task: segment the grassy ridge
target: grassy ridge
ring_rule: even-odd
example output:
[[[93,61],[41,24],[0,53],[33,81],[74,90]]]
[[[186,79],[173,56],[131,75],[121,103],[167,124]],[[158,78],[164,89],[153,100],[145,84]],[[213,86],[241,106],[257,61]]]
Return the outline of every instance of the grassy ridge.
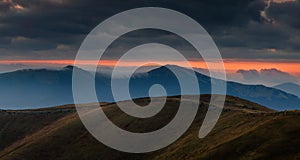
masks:
[[[0,160],[25,159],[31,160],[40,159],[73,159],[77,160],[92,159],[180,159],[296,159],[300,157],[300,123],[300,111],[275,112],[257,104],[234,97],[227,97],[224,110],[217,124],[211,133],[205,139],[197,139],[198,132],[206,112],[209,99],[209,94],[201,97],[202,104],[198,111],[197,116],[189,130],[177,141],[166,148],[153,152],[145,154],[130,154],[117,151],[105,146],[93,138],[86,130],[78,118],[77,114],[72,112],[73,106],[63,107],[57,107],[47,110],[47,116],[42,116],[40,111],[31,111],[25,115],[19,113],[25,111],[15,111],[14,115],[9,115],[3,112],[0,113],[0,121],[1,127],[10,123],[10,129],[2,129],[0,142],[5,141],[2,136],[13,137],[17,136],[8,134],[14,131],[22,134],[6,143],[5,148],[0,151]],[[136,119],[121,112],[115,104],[107,104],[104,108],[105,112],[108,116],[115,124],[124,129],[136,132],[146,132],[158,129],[168,123],[176,113],[180,97],[169,97],[165,107],[157,116],[144,120]],[[136,103],[142,104],[146,104],[148,99],[144,98],[136,100]],[[68,108],[68,112],[63,112],[62,108]],[[30,132],[25,132],[26,128],[32,128]],[[22,116],[23,120],[15,120]],[[32,117],[40,115],[37,119]]]

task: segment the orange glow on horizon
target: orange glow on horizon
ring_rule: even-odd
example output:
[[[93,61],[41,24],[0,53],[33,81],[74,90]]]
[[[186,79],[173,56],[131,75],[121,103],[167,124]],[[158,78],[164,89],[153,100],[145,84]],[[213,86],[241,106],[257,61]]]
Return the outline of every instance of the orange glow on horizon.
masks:
[[[225,59],[224,63],[225,67],[227,73],[233,73],[240,69],[248,70],[252,69],[256,69],[257,70],[275,68],[284,72],[287,72],[294,75],[300,75],[300,62],[266,62],[258,61],[260,62],[252,61],[226,61]],[[66,65],[74,65],[75,61],[73,60],[0,60],[0,64],[13,64],[36,65],[50,65],[54,66],[61,65],[61,66]],[[127,67],[140,65],[144,64],[148,66],[160,64],[162,65],[169,64],[180,65],[178,66],[186,67],[184,62],[178,61],[155,61],[157,62],[149,61],[150,62],[145,61],[141,62],[142,61],[125,61],[127,62],[122,62],[118,64],[121,66]],[[115,60],[103,60],[99,61],[93,60],[81,60],[76,62],[77,64],[84,65],[90,65],[97,64],[103,66],[113,66],[118,62]],[[203,61],[189,61],[190,65],[193,67],[198,68],[202,68],[207,69],[207,64]]]

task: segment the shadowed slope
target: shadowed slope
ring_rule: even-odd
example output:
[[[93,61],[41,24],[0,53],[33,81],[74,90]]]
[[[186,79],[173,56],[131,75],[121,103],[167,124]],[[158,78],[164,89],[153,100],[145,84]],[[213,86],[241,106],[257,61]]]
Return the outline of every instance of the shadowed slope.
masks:
[[[52,159],[108,159],[271,159],[295,159],[299,157],[300,139],[300,124],[298,123],[300,119],[300,114],[298,111],[280,112],[275,112],[257,104],[248,101],[233,97],[227,97],[224,110],[216,126],[210,134],[205,139],[198,139],[198,133],[203,119],[206,113],[209,95],[201,96],[201,105],[198,111],[197,116],[189,130],[177,141],[169,146],[161,150],[145,154],[130,154],[121,152],[108,148],[93,138],[86,130],[75,113],[65,113],[65,116],[52,122],[34,133],[26,134],[25,138],[21,138],[10,145],[0,152],[0,159],[6,160],[17,159]],[[115,104],[106,104],[104,108],[105,112],[114,123],[122,128],[136,132],[143,132],[155,130],[163,126],[170,121],[176,112],[180,97],[177,96],[168,98],[167,104],[161,112],[153,118],[142,120],[131,117],[121,112]],[[137,104],[147,104],[148,98],[144,98],[135,100]],[[18,124],[13,124],[11,128],[17,128]],[[37,111],[31,111],[32,114],[38,114]],[[34,124],[27,123],[28,127]],[[58,114],[53,112],[50,116]],[[69,110],[73,107],[67,107]],[[57,106],[55,109],[61,108]],[[4,140],[0,139],[1,143]]]

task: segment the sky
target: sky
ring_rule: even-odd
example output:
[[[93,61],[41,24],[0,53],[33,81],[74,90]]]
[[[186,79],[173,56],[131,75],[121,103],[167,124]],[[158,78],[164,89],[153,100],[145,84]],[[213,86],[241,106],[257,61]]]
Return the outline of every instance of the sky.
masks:
[[[181,1],[165,0],[111,0],[107,1],[91,0],[0,0],[0,73],[23,68],[33,68],[49,66],[56,67],[72,64],[79,48],[86,35],[102,21],[120,12],[139,7],[163,7],[179,11],[194,19],[204,27],[214,40],[220,51],[230,80],[240,81],[246,83],[260,83],[268,85],[273,85],[284,82],[300,82],[300,4],[299,0],[200,0]],[[187,44],[175,35],[165,32],[154,30],[143,30],[125,35],[112,45],[102,61],[102,65],[112,66],[116,61],[119,51],[144,43],[155,41],[181,47],[188,54],[192,65],[197,68],[205,68],[205,64],[201,58],[193,55]],[[180,64],[180,62],[173,60],[164,60],[160,62]],[[133,60],[122,65],[135,65],[139,60]],[[111,30],[123,28],[119,25]]]

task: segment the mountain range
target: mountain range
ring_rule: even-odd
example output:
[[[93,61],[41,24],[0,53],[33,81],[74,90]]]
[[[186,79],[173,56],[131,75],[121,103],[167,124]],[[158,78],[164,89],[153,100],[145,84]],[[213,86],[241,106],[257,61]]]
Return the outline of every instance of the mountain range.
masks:
[[[72,66],[68,66],[64,68],[56,70],[44,69],[30,69],[0,74],[0,108],[5,109],[13,109],[36,108],[54,106],[74,103],[72,95],[72,72],[74,68],[82,71],[82,76],[91,77],[91,73]],[[277,110],[291,110],[300,108],[300,99],[296,96],[277,89],[268,87],[261,85],[248,85],[235,82],[227,82],[227,94],[248,100],[268,107]],[[181,94],[177,79],[173,73],[168,68],[172,67],[180,76],[187,77],[194,71],[178,66],[169,65],[167,66],[162,66],[146,72],[136,74],[130,78],[130,90],[131,98],[149,97],[149,88],[154,84],[160,84],[164,86],[168,96],[179,95]],[[96,90],[99,102],[114,102],[111,90],[111,81],[110,76],[106,73],[97,72],[95,79],[96,85]],[[211,78],[198,72],[195,72],[199,83],[201,94],[210,94],[211,88]],[[186,94],[195,94],[193,93],[183,93]]]

